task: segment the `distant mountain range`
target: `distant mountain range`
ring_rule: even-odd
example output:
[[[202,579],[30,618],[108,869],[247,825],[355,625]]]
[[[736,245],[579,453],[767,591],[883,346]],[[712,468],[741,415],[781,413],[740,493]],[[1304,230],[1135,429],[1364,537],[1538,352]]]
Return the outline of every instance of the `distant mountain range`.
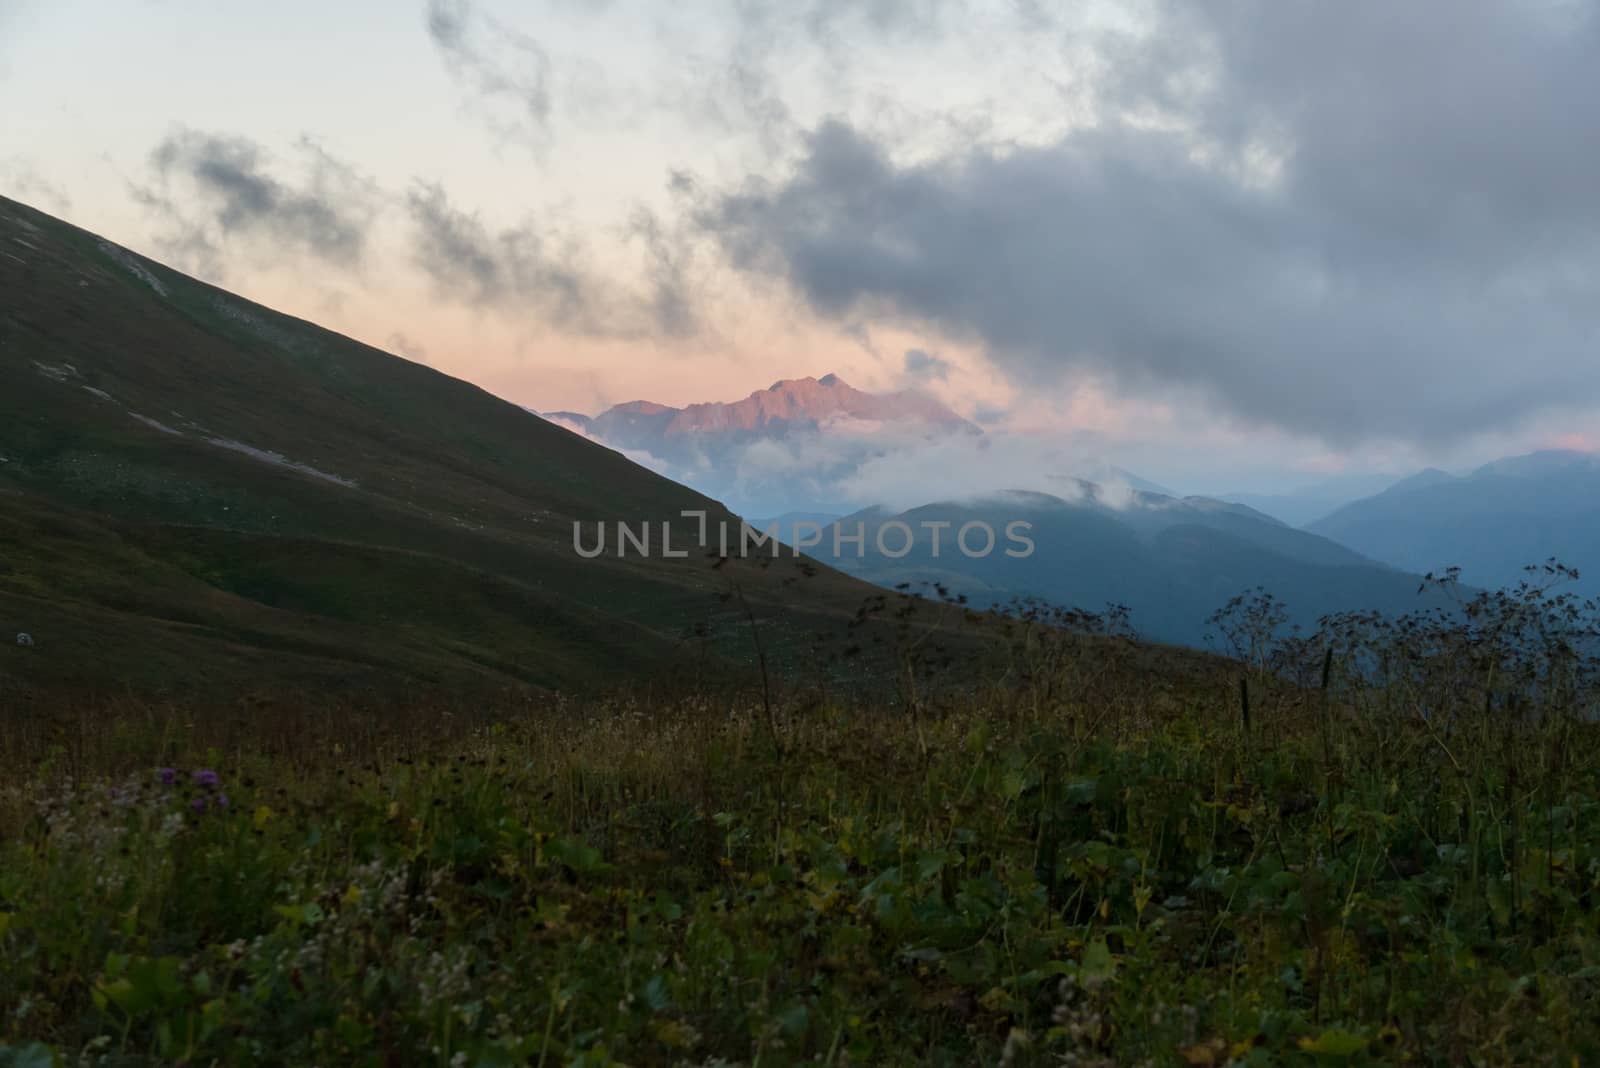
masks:
[[[1373,496],[1353,502],[1310,524],[1307,530],[1329,537],[1369,556],[1409,570],[1426,571],[1459,565],[1463,581],[1483,586],[1509,586],[1523,577],[1523,568],[1553,556],[1592,579],[1600,578],[1600,455],[1569,451],[1543,451],[1491,462],[1461,477],[1432,468],[1406,479]]]
[[[775,516],[757,523],[791,543],[812,526],[903,518],[970,520],[1022,509],[1040,523],[1045,538],[1035,559],[970,561],[947,553],[937,562],[913,552],[898,560],[869,552],[864,560],[841,556],[838,567],[884,586],[933,577],[986,603],[1025,593],[1091,610],[1104,600],[1128,603],[1153,637],[1190,644],[1201,641],[1205,615],[1248,587],[1263,585],[1282,598],[1306,627],[1326,612],[1363,607],[1399,610],[1417,607],[1418,574],[1459,564],[1467,586],[1509,586],[1523,577],[1523,568],[1552,556],[1583,570],[1600,570],[1600,460],[1578,452],[1546,452],[1494,462],[1462,477],[1432,468],[1400,480],[1384,475],[1334,476],[1285,493],[1182,497],[1119,467],[1093,462],[1068,473],[1028,472],[1041,492],[954,498],[896,513],[876,506],[859,512],[838,487],[867,461],[952,440],[971,439],[981,466],[985,447],[1001,443],[927,395],[911,391],[881,395],[854,389],[836,375],[780,381],[739,401],[673,407],[642,401],[621,404],[591,418],[572,413],[545,414],[753,515]],[[996,460],[996,480],[1007,476],[1003,461]]]
[[[999,493],[977,501],[935,503],[897,514],[874,508],[841,518],[812,552],[837,567],[884,586],[937,582],[983,606],[1001,604],[1019,596],[1034,596],[1052,603],[1097,611],[1114,602],[1129,606],[1133,623],[1146,638],[1200,646],[1207,642],[1206,618],[1233,596],[1260,585],[1284,602],[1295,622],[1310,630],[1322,614],[1370,608],[1397,614],[1433,603],[1418,596],[1419,578],[1373,561],[1325,537],[1296,529],[1246,507],[1206,498],[1179,498],[1141,492],[1109,498],[1098,485],[1081,481],[1073,498],[1026,492]],[[1000,541],[995,550],[973,559],[954,542],[965,523],[984,523]],[[878,531],[895,519],[919,534],[908,553],[895,559],[878,548]],[[1022,559],[1005,553],[1005,529],[1015,521],[1027,522],[1032,553]],[[901,551],[904,531],[883,533],[889,555]],[[940,552],[934,556],[930,529],[923,524],[943,524]],[[844,539],[860,529],[867,535],[864,555]],[[970,548],[981,549],[988,536],[975,529]],[[840,532],[842,553],[833,554],[833,530]]]
[[[1463,476],[1429,468],[1352,502],[1301,528],[1245,505],[1200,496],[1179,497],[1132,488],[1133,476],[1114,470],[1115,487],[1062,476],[1060,494],[1008,492],[968,500],[936,502],[902,512],[870,507],[831,523],[828,514],[791,513],[770,520],[790,542],[820,525],[828,528],[814,553],[844,570],[883,586],[936,581],[984,606],[1023,595],[1093,611],[1112,601],[1131,606],[1135,623],[1149,637],[1182,644],[1204,644],[1206,617],[1235,594],[1262,585],[1286,604],[1295,622],[1310,629],[1324,613],[1373,608],[1393,614],[1445,602],[1438,595],[1418,596],[1419,574],[1458,565],[1465,589],[1509,587],[1526,577],[1526,568],[1552,557],[1580,571],[1579,593],[1594,596],[1600,585],[1600,456],[1582,452],[1547,451],[1493,461]],[[1015,518],[1030,522],[1035,552],[1022,560],[998,552],[973,560],[951,547],[950,538],[965,522],[983,522],[999,533]],[[875,531],[896,519],[922,534],[903,557],[876,551]],[[848,541],[836,558],[832,552],[832,525],[852,534],[863,523],[868,539],[863,555]],[[1298,497],[1302,504],[1359,487],[1361,478],[1333,480]],[[945,524],[943,553],[932,556],[924,522]]]
[[[648,401],[627,401],[593,416],[571,411],[530,411],[621,451],[642,463],[752,514],[813,516],[853,511],[861,504],[841,487],[863,465],[875,459],[955,439],[971,443],[977,456],[989,442],[981,428],[917,389],[878,394],[859,390],[832,373],[817,378],[783,379],[738,401],[698,403],[679,408]],[[1070,465],[1072,470],[1042,475],[1041,488],[1072,495],[1081,479],[1104,487],[1174,496],[1173,491],[1121,468],[1097,460]]]
[[[571,412],[543,412],[543,417],[572,428],[710,494],[752,511],[844,511],[836,484],[870,458],[907,445],[955,434],[981,436],[982,430],[927,394],[912,390],[880,394],[857,390],[834,373],[818,378],[783,379],[738,401],[697,403],[680,408],[643,400],[621,403],[591,417]]]
[[[1346,504],[1383,491],[1397,482],[1395,475],[1379,474],[1362,474],[1330,477],[1279,493],[1227,493],[1220,496],[1221,500],[1242,504],[1294,526],[1305,526],[1330,514]]]
[[[591,421],[590,428],[609,439],[635,444],[682,441],[705,435],[779,435],[801,429],[814,429],[840,419],[903,425],[916,425],[979,432],[977,428],[931,397],[912,390],[877,395],[856,389],[831,372],[819,379],[811,377],[782,380],[739,401],[696,403],[684,408],[674,408],[645,401],[630,402],[612,407]]]

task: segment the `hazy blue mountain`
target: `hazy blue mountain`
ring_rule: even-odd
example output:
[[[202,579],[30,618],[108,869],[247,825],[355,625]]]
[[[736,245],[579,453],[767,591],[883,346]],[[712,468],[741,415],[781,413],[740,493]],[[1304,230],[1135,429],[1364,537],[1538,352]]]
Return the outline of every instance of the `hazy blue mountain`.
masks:
[[[1248,506],[1293,526],[1302,527],[1331,513],[1346,504],[1381,492],[1396,483],[1396,476],[1385,474],[1342,475],[1320,480],[1281,493],[1229,493],[1220,495],[1220,499]]]
[[[884,586],[936,581],[982,605],[1003,603],[1015,596],[1034,596],[1062,605],[1100,611],[1108,602],[1129,605],[1134,623],[1146,637],[1179,644],[1205,645],[1207,617],[1230,598],[1259,584],[1288,605],[1295,621],[1310,629],[1321,615],[1342,610],[1377,609],[1396,614],[1423,606],[1417,576],[1386,567],[1314,533],[1298,530],[1244,506],[1202,498],[1176,498],[1137,492],[1130,501],[1104,494],[1099,486],[1084,482],[1073,499],[1013,491],[970,502],[937,502],[895,515],[875,508],[845,517],[835,527],[847,536],[860,524],[867,537],[864,553],[844,541],[835,555],[831,536],[811,552],[835,566]],[[963,554],[953,539],[964,523],[986,522],[996,532],[996,549],[976,559]],[[907,524],[918,535],[910,552],[896,560],[877,550],[879,528],[894,519]],[[1029,522],[1033,551],[1025,559],[1007,555],[1006,548],[1023,548],[1005,537],[1008,523]],[[902,548],[903,532],[884,531],[884,546],[891,554]],[[927,523],[950,523],[942,530],[940,552],[935,556]],[[979,551],[987,539],[974,530],[968,548]]]
[[[1420,572],[1459,565],[1464,582],[1494,586],[1514,583],[1523,576],[1522,567],[1554,558],[1600,577],[1600,456],[1572,451],[1545,451],[1493,461],[1462,477],[1429,469],[1376,495],[1347,505],[1307,528],[1395,566]]]

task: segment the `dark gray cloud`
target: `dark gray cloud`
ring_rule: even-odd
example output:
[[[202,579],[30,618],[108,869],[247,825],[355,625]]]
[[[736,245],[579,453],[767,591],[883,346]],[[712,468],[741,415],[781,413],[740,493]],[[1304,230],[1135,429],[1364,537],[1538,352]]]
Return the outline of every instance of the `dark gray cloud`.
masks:
[[[699,299],[695,277],[694,248],[680,227],[651,210],[641,208],[636,210],[627,227],[627,235],[644,249],[645,262],[646,301],[650,318],[661,332],[671,336],[685,336],[701,328],[701,319],[697,305]]]
[[[947,380],[951,367],[949,362],[922,349],[913,348],[904,352],[904,369],[907,376],[915,380]]]
[[[1049,382],[1082,370],[1103,374],[1133,393],[1186,386],[1242,420],[1312,433],[1340,443],[1372,436],[1434,441],[1510,425],[1549,407],[1600,401],[1600,108],[1600,8],[1596,4],[1429,1],[1328,5],[1236,0],[1203,5],[1158,3],[1147,31],[1106,41],[1108,76],[1098,87],[1099,121],[1043,145],[975,145],[942,157],[902,163],[893,146],[839,121],[814,129],[793,172],[704,199],[697,219],[740,268],[786,280],[820,313],[849,323],[868,313],[913,321],[980,344],[1022,381]]]
[[[295,146],[303,174],[297,182],[279,178],[267,150],[247,139],[181,129],[169,135],[150,154],[154,185],[133,187],[134,196],[162,220],[165,228],[157,241],[184,265],[215,278],[223,272],[226,247],[233,241],[260,242],[276,255],[287,249],[307,253],[336,266],[352,269],[361,263],[373,223],[382,207],[383,196],[374,184],[306,138]]]
[[[469,92],[483,119],[506,139],[531,140],[542,147],[552,114],[552,62],[546,50],[533,38],[482,13],[470,0],[428,0],[425,13],[426,29],[452,77]]]
[[[552,248],[554,240],[529,226],[493,234],[478,217],[454,208],[441,186],[420,184],[409,196],[408,207],[417,233],[416,260],[442,294],[470,304],[486,306],[528,302],[558,323],[581,321],[590,314],[590,298],[585,280],[573,269],[564,265],[560,251]]]
[[[529,222],[513,228],[492,230],[477,216],[455,207],[440,186],[420,184],[409,195],[407,205],[413,226],[415,259],[441,297],[473,306],[528,318],[562,331],[599,336],[632,337],[650,334],[683,335],[696,328],[695,301],[686,266],[693,244],[656,216],[641,210],[630,222],[626,232],[644,245],[646,291],[629,290],[590,265],[590,252],[581,241],[558,228]]]

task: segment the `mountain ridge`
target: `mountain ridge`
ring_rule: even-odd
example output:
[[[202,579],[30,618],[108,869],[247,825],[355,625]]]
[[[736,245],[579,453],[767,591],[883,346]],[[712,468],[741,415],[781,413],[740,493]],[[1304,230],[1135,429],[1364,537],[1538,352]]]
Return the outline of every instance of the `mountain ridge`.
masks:
[[[931,396],[913,389],[880,394],[855,389],[833,372],[823,376],[782,379],[739,400],[696,402],[679,408],[644,399],[619,403],[589,418],[587,425],[603,438],[618,436],[645,419],[653,431],[665,437],[718,433],[745,433],[796,426],[818,426],[838,418],[897,423],[922,423],[937,427],[958,427],[974,434],[982,431]]]
[[[1429,468],[1380,493],[1351,503],[1306,527],[1372,557],[1408,570],[1434,571],[1453,566],[1462,568],[1462,581],[1492,587],[1514,585],[1524,577],[1525,569],[1553,557],[1589,576],[1600,566],[1600,456],[1571,450],[1544,450],[1490,461],[1461,476]]]
[[[934,442],[957,434],[982,442],[984,431],[929,395],[915,389],[876,394],[854,388],[833,372],[820,377],[785,378],[735,401],[707,401],[676,407],[649,400],[624,401],[592,416],[568,412],[541,413],[543,418],[633,457],[655,470],[725,500],[734,501],[746,513],[772,515],[794,511],[839,513],[848,510],[837,484],[864,464],[908,443]]]
[[[1075,500],[1029,490],[1003,491],[955,501],[933,502],[898,513],[874,506],[846,516],[825,533],[818,555],[846,571],[886,586],[935,582],[983,607],[1000,606],[1015,597],[1035,596],[1050,603],[1094,611],[1116,602],[1132,608],[1131,622],[1147,639],[1193,646],[1206,644],[1206,617],[1235,595],[1261,585],[1285,604],[1294,623],[1309,629],[1326,613],[1373,607],[1396,614],[1431,602],[1417,596],[1418,577],[1379,563],[1324,537],[1299,530],[1245,507],[1201,497],[1180,499],[1139,492],[1110,504],[1097,486],[1086,482]],[[973,558],[951,542],[965,523],[985,523],[999,538],[1016,519],[1029,522],[1032,551],[1019,558],[996,551]],[[943,546],[936,554],[925,531],[901,557],[890,557],[876,547],[877,531],[896,520],[917,533],[923,523],[943,524]],[[834,529],[853,552],[829,556]],[[851,537],[863,532],[867,549],[854,549]],[[894,537],[894,553],[905,538],[903,530]]]

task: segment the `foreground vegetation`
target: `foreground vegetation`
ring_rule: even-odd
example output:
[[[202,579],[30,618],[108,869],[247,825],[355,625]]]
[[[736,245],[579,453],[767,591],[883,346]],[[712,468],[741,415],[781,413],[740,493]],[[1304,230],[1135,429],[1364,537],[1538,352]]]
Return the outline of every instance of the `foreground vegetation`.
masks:
[[[885,703],[702,693],[516,709],[486,718],[263,711],[207,721],[141,705],[10,724],[0,754],[15,771],[0,794],[0,1064],[1149,1064],[1574,1064],[1600,1061],[1600,756],[1569,606],[1529,590],[1448,625],[1340,620],[1312,641],[1277,634],[1271,599],[1244,599],[1217,619],[1240,658],[1161,667],[1128,638],[1063,634],[1083,616],[1016,623],[1017,661],[992,684]],[[1295,682],[1292,661],[1313,664],[1308,685]]]

